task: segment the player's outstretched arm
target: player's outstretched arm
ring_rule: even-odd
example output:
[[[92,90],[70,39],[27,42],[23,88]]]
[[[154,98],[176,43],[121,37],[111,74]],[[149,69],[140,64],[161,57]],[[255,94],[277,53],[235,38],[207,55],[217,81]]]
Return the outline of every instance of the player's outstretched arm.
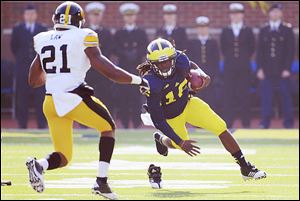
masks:
[[[32,63],[29,70],[28,82],[29,86],[35,88],[40,87],[44,85],[46,81],[46,77],[45,73],[42,68],[40,61],[39,55],[37,54]]]
[[[134,84],[141,85],[143,81],[141,77],[134,75],[122,69],[115,65],[107,58],[103,55],[101,53],[100,49],[97,47],[89,47],[85,49],[85,52],[89,59],[92,67],[100,73],[102,74],[113,81],[114,81],[121,84]]]

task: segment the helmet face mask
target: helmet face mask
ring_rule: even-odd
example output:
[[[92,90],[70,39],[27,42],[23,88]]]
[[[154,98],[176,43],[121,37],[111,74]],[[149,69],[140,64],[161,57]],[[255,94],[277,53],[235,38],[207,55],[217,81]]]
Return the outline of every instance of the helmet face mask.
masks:
[[[85,21],[84,16],[84,12],[80,5],[74,2],[68,1],[61,4],[56,8],[55,12],[52,17],[52,20],[54,24],[54,28],[71,28],[75,27],[80,28],[82,27]]]
[[[176,50],[170,42],[164,39],[160,38],[158,38],[150,43],[147,48],[148,52],[147,55],[147,59],[149,63],[150,63],[153,70],[159,77],[166,78],[172,75],[175,69],[176,55],[177,55]]]
[[[152,68],[155,73],[164,78],[166,78],[172,75],[175,69],[175,58],[170,58],[172,59],[164,60],[166,61],[156,62],[152,63]]]

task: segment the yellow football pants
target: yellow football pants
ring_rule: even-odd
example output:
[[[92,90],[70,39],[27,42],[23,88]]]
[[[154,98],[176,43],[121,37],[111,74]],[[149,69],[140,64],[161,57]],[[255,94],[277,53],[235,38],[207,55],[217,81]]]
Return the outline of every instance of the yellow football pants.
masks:
[[[83,100],[80,104],[71,111],[64,116],[63,117],[59,117],[56,112],[52,96],[46,94],[43,106],[43,111],[47,120],[53,144],[56,152],[61,152],[66,158],[69,163],[72,157],[72,149],[73,141],[72,137],[73,131],[73,121],[76,121],[80,123],[89,127],[94,128],[100,132],[111,131],[114,129],[114,122],[109,112],[104,104],[99,100],[93,96]]]
[[[188,131],[187,133],[186,123],[188,123],[192,125],[192,126],[199,127],[203,128],[217,135],[219,135],[224,132],[227,128],[225,121],[216,114],[210,107],[207,103],[197,97],[192,97],[187,104],[182,114],[172,119],[167,119],[167,123],[172,127],[175,132],[181,139],[185,140],[189,140]],[[172,141],[172,144],[175,148],[180,149],[178,145],[176,143]]]

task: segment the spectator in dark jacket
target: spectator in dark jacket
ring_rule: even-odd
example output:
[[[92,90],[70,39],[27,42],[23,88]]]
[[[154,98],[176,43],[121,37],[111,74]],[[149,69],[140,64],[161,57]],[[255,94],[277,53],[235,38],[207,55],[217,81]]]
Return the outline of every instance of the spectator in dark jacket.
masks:
[[[289,23],[282,22],[282,4],[273,4],[269,10],[269,21],[260,31],[258,43],[257,61],[258,67],[257,77],[261,82],[261,115],[262,119],[261,124],[261,128],[269,128],[272,115],[272,106],[275,89],[279,89],[283,115],[284,120],[283,124],[285,128],[289,128],[293,127],[292,97],[292,91],[290,80],[290,69],[294,58],[295,50],[295,37],[292,29]]]
[[[28,117],[28,113],[29,109],[31,103],[33,103],[35,108],[37,120],[38,128],[46,128],[46,120],[43,113],[42,108],[45,90],[44,87],[33,89],[29,87],[27,79],[30,65],[36,54],[33,47],[33,36],[39,33],[47,30],[47,28],[36,22],[37,18],[37,11],[33,5],[28,5],[24,11],[24,22],[16,25],[13,29],[11,40],[11,48],[16,60],[16,114],[19,125],[19,128],[27,128]]]
[[[224,57],[224,88],[223,92],[227,94],[224,94],[224,112],[223,117],[226,122],[228,127],[231,128],[237,113],[239,111],[241,118],[243,127],[247,128],[250,127],[251,114],[250,113],[250,91],[249,89],[251,85],[251,60],[255,50],[255,38],[252,29],[244,24],[243,20],[244,18],[244,6],[239,3],[231,3],[229,8],[231,24],[223,29],[221,35],[221,50]]]
[[[211,106],[215,111],[219,101],[218,95],[216,89],[216,79],[219,79],[219,61],[220,57],[219,52],[217,41],[210,36],[209,31],[209,24],[210,22],[208,17],[204,16],[199,16],[196,19],[197,28],[196,26],[197,34],[197,39],[190,40],[187,54],[189,55],[190,59],[197,63],[204,71],[206,73],[210,76],[212,81],[209,86],[205,89],[196,94]]]
[[[145,30],[141,28],[136,25],[137,15],[140,9],[138,5],[133,3],[125,3],[120,6],[120,12],[123,16],[124,22],[124,27],[116,32],[114,39],[115,45],[115,53],[119,61],[119,65],[129,72],[136,73],[136,69],[137,65],[143,61],[143,58],[146,53],[146,49],[148,42],[147,36]],[[140,117],[141,106],[140,108],[141,97],[138,89],[128,86],[117,86],[118,96],[118,102],[119,116],[124,127],[128,129],[130,120],[132,120],[135,128],[139,127],[141,122]]]

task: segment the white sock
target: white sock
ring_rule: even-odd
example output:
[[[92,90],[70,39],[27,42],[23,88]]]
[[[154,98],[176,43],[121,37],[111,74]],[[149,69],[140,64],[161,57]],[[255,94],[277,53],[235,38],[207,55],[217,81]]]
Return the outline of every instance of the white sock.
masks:
[[[107,177],[109,167],[109,163],[103,161],[99,161],[98,172],[98,177]]]
[[[36,161],[42,166],[44,171],[46,171],[48,169],[49,165],[48,161],[47,160],[43,158],[44,159],[40,159]]]

